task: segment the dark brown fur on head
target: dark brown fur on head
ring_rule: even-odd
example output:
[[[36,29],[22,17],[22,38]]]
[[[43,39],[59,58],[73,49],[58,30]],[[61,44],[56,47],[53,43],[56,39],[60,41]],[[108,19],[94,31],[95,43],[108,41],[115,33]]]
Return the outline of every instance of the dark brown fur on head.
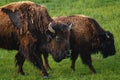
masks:
[[[70,47],[69,43],[69,39],[71,27],[73,25],[62,24],[64,23],[58,22],[54,22],[49,26],[51,26],[54,31],[55,29],[55,32],[51,34],[52,39],[51,40],[48,46],[49,46],[51,51],[53,52],[51,53],[55,61],[59,62],[63,59],[69,56],[70,55],[69,52],[69,47],[70,49],[69,45]]]

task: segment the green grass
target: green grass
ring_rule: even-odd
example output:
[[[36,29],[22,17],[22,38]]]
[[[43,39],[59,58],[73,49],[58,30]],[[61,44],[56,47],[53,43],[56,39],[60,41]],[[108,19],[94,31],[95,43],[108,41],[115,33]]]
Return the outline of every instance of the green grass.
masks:
[[[103,28],[110,31],[114,34],[116,50],[116,55],[114,56],[109,57],[105,59],[102,58],[100,54],[92,55],[93,64],[97,71],[97,74],[91,74],[87,66],[83,65],[81,62],[80,58],[77,60],[76,65],[76,71],[74,72],[73,73],[70,69],[70,59],[66,59],[59,63],[57,63],[53,60],[51,56],[49,57],[49,61],[52,68],[52,70],[48,70],[48,71],[50,75],[50,79],[48,80],[120,80],[120,76],[119,78],[120,72],[120,44],[120,36],[119,38],[120,32],[120,24],[119,26],[120,20],[120,0],[30,0],[36,2],[45,6],[48,10],[49,14],[53,17],[57,16],[61,16],[77,14],[82,14],[95,18],[100,24]],[[34,67],[31,63],[27,62],[25,62],[24,67],[24,71],[26,72],[26,76],[22,76],[16,73],[17,69],[15,66],[14,61],[14,55],[15,55],[17,51],[11,51],[0,49],[0,80],[40,80],[44,79],[42,78],[39,70]],[[18,0],[0,0],[0,6],[15,1],[20,1]]]

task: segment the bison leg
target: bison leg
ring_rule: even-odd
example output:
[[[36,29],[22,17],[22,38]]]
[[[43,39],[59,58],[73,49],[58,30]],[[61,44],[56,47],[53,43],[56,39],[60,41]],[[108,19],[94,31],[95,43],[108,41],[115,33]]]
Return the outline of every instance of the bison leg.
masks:
[[[42,75],[44,78],[48,78],[49,77],[47,72],[43,65],[43,62],[41,56],[37,55],[36,54],[38,53],[34,54],[30,56],[30,60],[34,65],[35,66],[42,71]]]
[[[51,68],[48,61],[48,53],[43,53],[44,63],[46,69],[50,69],[51,71]]]
[[[84,51],[84,55],[83,53],[80,54],[83,64],[89,65],[88,66],[92,73],[96,73],[96,71],[92,64],[92,62],[91,58],[90,53],[86,53],[88,52],[85,53]]]
[[[77,52],[73,50],[71,55],[71,59],[72,63],[71,61],[71,67],[72,71],[75,71],[75,63],[78,57],[78,52]]]
[[[18,52],[15,57],[16,62],[16,66],[18,66],[18,73],[22,74],[23,76],[25,74],[22,67],[24,63],[25,59],[23,55]]]

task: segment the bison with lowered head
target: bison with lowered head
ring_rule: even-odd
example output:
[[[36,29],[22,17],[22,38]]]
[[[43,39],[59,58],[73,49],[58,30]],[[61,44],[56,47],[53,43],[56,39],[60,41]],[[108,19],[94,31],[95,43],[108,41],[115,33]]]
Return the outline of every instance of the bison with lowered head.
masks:
[[[91,53],[95,53],[99,51],[100,51],[104,58],[109,57],[107,56],[115,55],[115,53],[114,38],[112,33],[103,29],[102,28],[95,19],[93,19],[89,17],[80,15],[75,15],[77,16],[66,16],[58,17],[54,18],[55,21],[64,22],[62,23],[68,24],[72,23],[73,25],[72,30],[71,28],[70,43],[70,49],[72,50],[71,57],[72,62],[71,66],[72,70],[75,70],[75,62],[78,57],[79,54],[81,58],[83,63],[89,66],[90,70],[94,73],[96,73],[96,71],[93,66],[92,63],[91,57]],[[45,63],[46,67],[50,68],[48,62],[47,57],[46,59],[47,55],[44,55],[45,61]]]
[[[48,77],[48,72],[47,74],[45,67],[44,69],[43,62],[41,56],[41,52],[43,52],[45,47],[48,50],[44,50],[51,53],[52,54],[53,54],[53,58],[58,61],[63,59],[66,58],[69,53],[69,37],[70,33],[71,25],[62,24],[61,22],[57,22],[51,23],[49,22],[53,21],[49,15],[46,8],[42,6],[32,2],[28,1],[25,1],[21,2],[17,2],[13,3],[0,7],[0,48],[8,49],[9,50],[14,50],[12,49],[18,50],[18,52],[15,57],[16,61],[16,65],[18,66],[18,73],[24,75],[23,66],[25,60],[27,60],[34,64],[37,68],[39,68],[42,72],[43,77]],[[61,40],[58,40],[58,38],[61,38]],[[55,56],[54,55],[58,55],[57,57]]]

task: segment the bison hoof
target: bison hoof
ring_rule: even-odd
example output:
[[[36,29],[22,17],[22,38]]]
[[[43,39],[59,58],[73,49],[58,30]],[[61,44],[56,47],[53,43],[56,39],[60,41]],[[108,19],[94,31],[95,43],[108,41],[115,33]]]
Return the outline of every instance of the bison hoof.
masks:
[[[49,78],[49,76],[45,76],[42,78]]]
[[[48,73],[42,73],[43,78],[49,78],[49,77]]]
[[[45,76],[44,74],[43,78],[49,78],[49,75]]]
[[[26,74],[23,72],[18,72],[19,74],[24,75]]]
[[[97,72],[93,70],[94,71],[90,71],[90,73],[94,74],[98,73]]]
[[[75,72],[75,68],[73,67],[71,67],[72,72]]]

